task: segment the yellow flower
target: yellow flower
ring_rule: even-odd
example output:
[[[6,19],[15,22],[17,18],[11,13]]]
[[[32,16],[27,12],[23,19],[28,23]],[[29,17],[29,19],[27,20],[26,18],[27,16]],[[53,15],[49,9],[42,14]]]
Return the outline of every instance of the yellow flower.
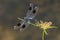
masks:
[[[49,34],[46,32],[47,29],[52,28],[58,28],[54,26],[52,26],[52,22],[51,21],[47,22],[39,21],[41,22],[36,22],[35,25],[40,28],[44,30],[45,34]]]
[[[36,25],[36,26],[45,30],[50,28],[54,28],[52,26],[52,22],[48,21],[50,22],[45,22],[41,21],[34,24]]]
[[[52,22],[45,22],[41,21],[40,26],[41,28],[45,30],[50,28],[52,24]]]

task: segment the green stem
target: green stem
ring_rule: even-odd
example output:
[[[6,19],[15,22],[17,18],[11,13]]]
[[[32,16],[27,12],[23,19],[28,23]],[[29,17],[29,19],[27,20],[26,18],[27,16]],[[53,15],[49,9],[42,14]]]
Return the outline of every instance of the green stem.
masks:
[[[36,26],[36,25],[30,22],[27,24],[30,24],[34,26]],[[17,19],[24,21],[24,19],[18,18]]]
[[[44,36],[45,33],[43,29],[42,34],[42,40],[44,40],[45,37]]]
[[[24,21],[24,19],[18,18],[17,19]]]
[[[44,32],[47,36],[49,34],[47,32],[44,28]]]
[[[51,28],[58,28],[55,26],[50,26],[52,27],[48,27]]]

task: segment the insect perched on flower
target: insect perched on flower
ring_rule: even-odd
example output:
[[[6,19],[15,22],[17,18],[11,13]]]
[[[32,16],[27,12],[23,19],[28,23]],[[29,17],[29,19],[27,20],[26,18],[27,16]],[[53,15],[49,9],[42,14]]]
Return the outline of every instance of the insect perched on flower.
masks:
[[[47,36],[48,32],[47,34],[47,29],[54,28],[58,28],[54,26],[52,26],[52,22],[51,21],[47,22],[39,21],[41,22],[36,22],[35,25],[41,29],[42,29],[42,40],[44,40],[44,36],[46,36],[43,34],[46,34]]]
[[[14,27],[15,30],[20,30],[20,32],[23,32],[29,25],[30,24],[36,27],[40,27],[38,28],[42,29],[42,40],[44,40],[45,33],[47,36],[48,32],[47,34],[47,29],[54,28],[58,28],[54,26],[52,26],[52,22],[51,21],[47,22],[39,21],[33,19],[36,17],[38,11],[38,7],[33,5],[34,4],[30,3],[30,6],[27,12],[25,17],[23,19],[18,17],[17,19],[21,20],[21,22],[20,22],[16,25]],[[31,20],[37,21],[35,23],[31,23]]]

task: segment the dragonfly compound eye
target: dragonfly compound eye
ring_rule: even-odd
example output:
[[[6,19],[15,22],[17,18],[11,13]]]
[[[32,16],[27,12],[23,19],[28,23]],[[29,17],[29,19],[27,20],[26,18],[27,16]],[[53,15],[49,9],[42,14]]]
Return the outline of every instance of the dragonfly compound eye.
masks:
[[[18,23],[17,26],[20,26],[21,24],[22,23]]]
[[[25,24],[21,27],[24,28],[26,27]]]

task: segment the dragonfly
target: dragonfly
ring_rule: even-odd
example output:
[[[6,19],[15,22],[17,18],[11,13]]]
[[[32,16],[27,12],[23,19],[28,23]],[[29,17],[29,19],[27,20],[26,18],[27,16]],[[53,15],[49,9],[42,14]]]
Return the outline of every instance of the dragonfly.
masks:
[[[32,20],[36,17],[38,11],[38,7],[36,6],[32,3],[31,2],[27,12],[25,17],[23,18],[25,19],[19,19],[22,20],[21,22],[17,23],[18,24],[14,26],[15,31],[17,29],[19,29],[22,33],[29,25],[29,24],[31,21]]]

